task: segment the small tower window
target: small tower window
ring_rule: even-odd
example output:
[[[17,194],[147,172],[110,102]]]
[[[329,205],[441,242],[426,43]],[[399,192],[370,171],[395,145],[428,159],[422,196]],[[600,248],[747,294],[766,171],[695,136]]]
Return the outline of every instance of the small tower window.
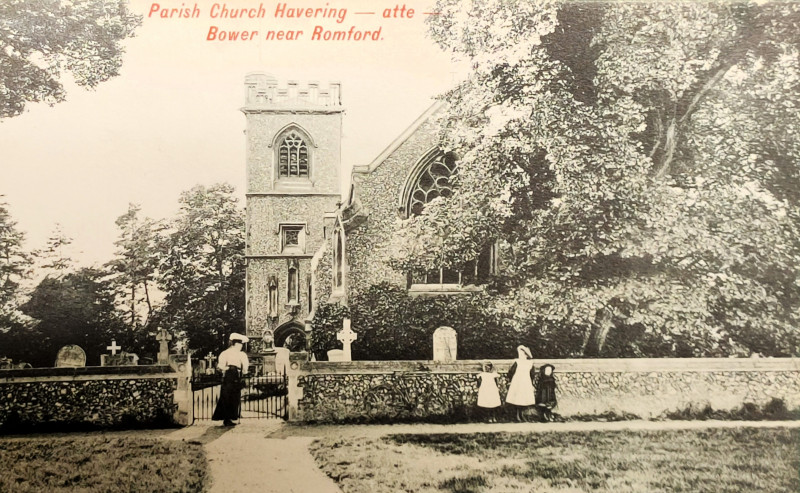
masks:
[[[293,177],[304,178],[309,178],[309,160],[308,145],[298,132],[292,131],[283,138],[279,147],[279,176],[282,178],[289,178]]]
[[[279,228],[280,232],[281,252],[287,254],[300,254],[305,253],[305,225],[301,224],[281,224]]]

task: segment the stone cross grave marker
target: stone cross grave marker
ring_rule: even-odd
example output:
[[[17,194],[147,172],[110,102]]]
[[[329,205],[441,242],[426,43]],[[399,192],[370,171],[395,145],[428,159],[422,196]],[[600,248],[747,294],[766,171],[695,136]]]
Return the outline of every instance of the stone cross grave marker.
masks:
[[[55,363],[55,367],[86,367],[86,355],[84,350],[80,347],[76,345],[68,345],[63,347],[58,351]]]
[[[112,339],[112,341],[111,345],[106,347],[107,350],[111,351],[112,356],[116,355],[117,351],[121,349],[121,347],[117,345],[115,340]]]
[[[209,374],[214,373],[214,362],[216,358],[210,351],[205,357],[204,359],[206,363],[206,373]]]
[[[158,362],[160,364],[169,364],[169,342],[173,339],[172,335],[163,328],[159,328],[158,333],[157,331],[156,339],[159,343]]]
[[[433,361],[455,361],[457,358],[457,334],[454,328],[444,326],[436,329],[433,335]]]
[[[352,361],[351,352],[351,343],[357,339],[357,334],[351,330],[351,320],[346,317],[343,321],[343,330],[337,333],[337,339],[343,343],[343,361]]]

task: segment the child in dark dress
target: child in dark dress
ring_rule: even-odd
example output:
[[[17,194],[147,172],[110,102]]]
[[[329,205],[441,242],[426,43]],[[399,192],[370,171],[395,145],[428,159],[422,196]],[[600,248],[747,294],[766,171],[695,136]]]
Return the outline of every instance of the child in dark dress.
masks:
[[[554,420],[552,411],[557,405],[556,391],[557,387],[556,381],[553,374],[555,366],[548,364],[542,366],[535,380],[535,392],[536,408],[540,413],[544,421],[549,422]]]

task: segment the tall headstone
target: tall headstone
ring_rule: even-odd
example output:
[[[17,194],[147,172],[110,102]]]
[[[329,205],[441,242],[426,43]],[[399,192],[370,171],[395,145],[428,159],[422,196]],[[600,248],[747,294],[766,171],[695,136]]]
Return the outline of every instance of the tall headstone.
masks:
[[[352,361],[351,352],[351,343],[357,339],[357,334],[351,330],[351,320],[346,317],[343,321],[343,330],[337,333],[337,339],[343,343],[343,352],[342,361]]]
[[[433,361],[455,361],[457,358],[457,334],[454,328],[444,326],[436,329],[433,335]]]
[[[169,342],[173,339],[172,335],[163,328],[159,328],[155,339],[159,342],[158,363],[164,365],[169,364]]]
[[[285,373],[290,363],[290,349],[283,347],[274,347],[275,355],[275,369],[276,373],[281,374]]]
[[[82,367],[86,366],[86,355],[84,350],[80,347],[76,345],[68,345],[63,347],[58,351],[55,363],[55,367]]]

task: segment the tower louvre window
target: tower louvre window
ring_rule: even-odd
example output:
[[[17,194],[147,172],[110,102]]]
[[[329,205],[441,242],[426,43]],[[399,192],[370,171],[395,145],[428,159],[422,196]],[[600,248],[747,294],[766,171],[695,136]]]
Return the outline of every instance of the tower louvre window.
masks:
[[[309,178],[309,163],[308,146],[305,141],[298,133],[293,131],[283,138],[279,147],[279,177],[294,177]]]

